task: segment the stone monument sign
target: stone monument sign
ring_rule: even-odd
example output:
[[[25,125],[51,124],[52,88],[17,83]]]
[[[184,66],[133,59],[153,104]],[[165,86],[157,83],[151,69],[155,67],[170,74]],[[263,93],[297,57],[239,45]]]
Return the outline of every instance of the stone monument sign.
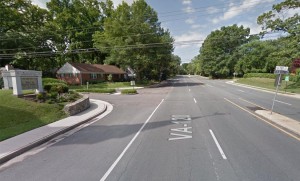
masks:
[[[22,91],[23,90],[30,90],[35,89],[37,94],[43,92],[42,81],[42,71],[24,70],[8,70],[3,72],[2,73],[2,74],[4,82],[4,89],[8,89],[13,88],[13,94],[17,96],[21,96],[23,94]]]

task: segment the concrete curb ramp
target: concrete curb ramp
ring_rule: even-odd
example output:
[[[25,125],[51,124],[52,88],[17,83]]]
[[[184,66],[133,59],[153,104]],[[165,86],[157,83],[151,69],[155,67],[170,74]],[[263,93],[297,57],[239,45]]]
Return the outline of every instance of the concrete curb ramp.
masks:
[[[256,110],[255,113],[267,119],[276,125],[291,133],[297,137],[300,138],[300,122],[287,117],[280,114],[274,112],[271,114],[272,113],[268,110]]]
[[[76,127],[89,121],[103,113],[107,110],[107,106],[109,103],[103,101],[91,99],[91,104],[90,108],[80,113],[52,123],[35,129],[16,136],[6,140],[0,142],[0,164],[2,164],[17,156],[21,155],[21,154],[34,148],[52,139],[75,128]]]

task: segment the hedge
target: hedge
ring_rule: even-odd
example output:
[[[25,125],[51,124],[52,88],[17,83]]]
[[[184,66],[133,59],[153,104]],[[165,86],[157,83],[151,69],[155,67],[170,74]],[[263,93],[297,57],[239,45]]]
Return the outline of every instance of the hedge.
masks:
[[[51,83],[57,83],[66,84],[66,85],[68,84],[64,81],[59,79],[51,78],[43,78],[42,81],[44,85]]]
[[[275,74],[265,73],[247,73],[246,75],[245,73],[243,77],[246,78],[256,77],[263,78],[268,78],[275,79],[276,77],[276,75]]]
[[[137,94],[137,91],[134,89],[125,89],[121,91],[121,94]]]
[[[276,75],[275,74],[265,73],[247,73],[246,75],[245,73],[243,77],[246,78],[257,77],[262,78],[266,78],[275,79],[276,77]],[[300,81],[300,76],[296,75],[289,75],[289,81],[295,82]],[[284,79],[286,75],[284,75],[283,74],[282,79]]]
[[[76,91],[79,92],[85,92],[100,93],[115,93],[116,92],[115,89],[99,89],[94,88],[90,89],[71,89]]]
[[[66,84],[62,83],[48,83],[43,85],[45,86],[43,87],[45,91],[49,92],[47,93],[52,92],[63,93],[67,93],[69,88],[68,87]]]

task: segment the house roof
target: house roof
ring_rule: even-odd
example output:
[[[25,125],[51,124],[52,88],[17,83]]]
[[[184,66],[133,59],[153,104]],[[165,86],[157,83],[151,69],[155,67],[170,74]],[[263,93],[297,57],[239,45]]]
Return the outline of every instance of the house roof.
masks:
[[[94,64],[94,66],[102,70],[103,70],[103,72],[110,74],[125,74],[126,72],[117,67],[112,65],[108,65]]]
[[[96,67],[92,64],[78,63],[68,63],[70,64],[74,67],[81,72],[103,72],[102,70]]]
[[[77,69],[82,72],[101,72],[109,74],[125,74],[125,72],[119,68],[113,65],[108,65],[94,64],[76,63],[68,63],[70,64]]]

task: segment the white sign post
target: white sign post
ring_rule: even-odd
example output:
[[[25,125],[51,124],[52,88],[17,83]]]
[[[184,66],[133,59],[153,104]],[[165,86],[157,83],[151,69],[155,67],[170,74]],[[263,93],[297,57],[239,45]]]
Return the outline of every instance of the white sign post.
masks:
[[[282,75],[283,74],[287,74],[289,73],[288,68],[289,67],[281,66],[276,66],[276,68],[274,72],[274,74],[278,74],[277,75],[279,74],[279,77],[276,84],[276,91],[274,96],[271,110],[271,114],[272,114],[274,106],[274,105],[278,91],[278,90],[280,83]]]

